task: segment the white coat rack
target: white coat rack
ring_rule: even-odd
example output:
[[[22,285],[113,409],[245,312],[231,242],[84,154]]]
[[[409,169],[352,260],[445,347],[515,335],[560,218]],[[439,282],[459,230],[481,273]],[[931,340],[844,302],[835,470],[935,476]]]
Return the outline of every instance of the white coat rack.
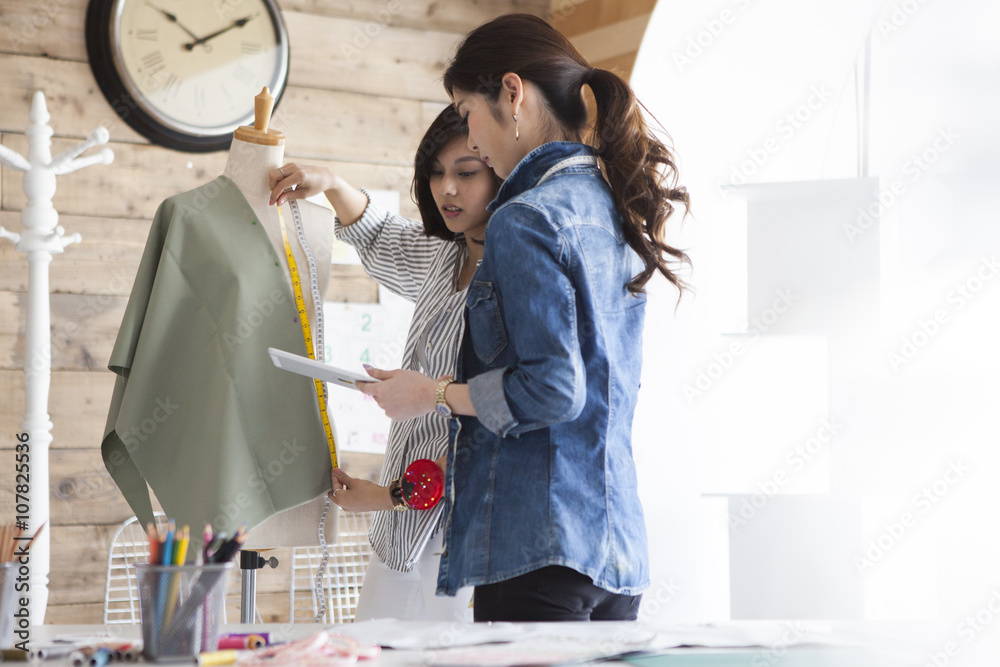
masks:
[[[51,350],[49,285],[49,264],[54,254],[61,254],[66,246],[82,241],[79,233],[66,236],[52,203],[56,188],[56,177],[93,164],[110,164],[114,157],[112,150],[106,147],[94,155],[82,158],[76,157],[91,147],[107,143],[109,136],[107,128],[99,127],[84,141],[52,158],[50,148],[53,131],[48,122],[50,118],[43,93],[38,90],[33,97],[26,134],[29,142],[28,159],[0,145],[0,165],[24,172],[23,187],[28,201],[21,214],[22,230],[19,234],[0,227],[0,236],[15,243],[17,251],[26,253],[29,270],[24,356],[25,398],[26,412],[19,431],[29,433],[29,519],[25,534],[34,534],[49,518],[49,449],[52,425],[47,409],[50,384]],[[43,624],[48,597],[48,576],[50,569],[50,530],[41,531],[30,550],[30,611],[32,624]]]

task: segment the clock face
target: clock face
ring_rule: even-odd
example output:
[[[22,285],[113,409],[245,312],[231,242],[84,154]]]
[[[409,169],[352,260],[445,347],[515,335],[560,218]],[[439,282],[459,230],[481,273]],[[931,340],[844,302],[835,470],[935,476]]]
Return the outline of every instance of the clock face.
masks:
[[[132,126],[155,142],[185,150],[216,150],[227,146],[235,128],[253,122],[253,99],[266,85],[277,100],[283,91],[288,69],[288,48],[284,26],[273,0],[91,0],[88,16],[88,50],[95,75],[114,109]]]

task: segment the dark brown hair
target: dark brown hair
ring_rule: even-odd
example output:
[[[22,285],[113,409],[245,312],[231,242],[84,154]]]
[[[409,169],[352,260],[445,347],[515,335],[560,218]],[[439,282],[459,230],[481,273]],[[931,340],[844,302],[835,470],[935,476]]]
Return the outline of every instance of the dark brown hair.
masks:
[[[642,259],[645,268],[628,282],[631,293],[640,293],[657,270],[682,291],[687,285],[668,265],[668,256],[675,261],[690,264],[690,258],[682,251],[664,242],[665,223],[673,212],[675,203],[683,206],[686,215],[690,205],[687,189],[677,186],[677,167],[672,152],[647,126],[642,107],[628,84],[613,72],[593,68],[567,39],[542,19],[528,14],[508,14],[489,21],[465,36],[444,76],[444,86],[451,97],[456,90],[484,95],[495,108],[500,93],[502,77],[510,71],[533,83],[541,92],[548,109],[568,136],[581,136],[586,129],[587,112],[582,93],[582,86],[590,85],[596,101],[597,115],[593,141],[604,166],[604,173],[611,187],[616,207],[623,219],[625,239]]]
[[[439,153],[453,138],[468,136],[468,127],[452,105],[447,105],[431,124],[419,144],[414,161],[414,175],[411,190],[411,195],[419,210],[426,235],[454,241],[455,233],[449,230],[435,201],[430,186],[431,171]],[[502,181],[493,171],[489,170],[494,182],[494,191],[498,190]]]

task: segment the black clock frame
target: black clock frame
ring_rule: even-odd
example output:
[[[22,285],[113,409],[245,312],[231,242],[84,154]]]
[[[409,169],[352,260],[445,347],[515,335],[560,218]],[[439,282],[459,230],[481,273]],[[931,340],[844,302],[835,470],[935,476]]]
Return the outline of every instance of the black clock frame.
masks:
[[[124,83],[114,61],[111,40],[111,25],[118,2],[111,0],[89,0],[85,22],[86,47],[91,70],[102,92],[116,114],[132,128],[155,144],[183,152],[202,153],[226,150],[230,147],[235,129],[240,125],[251,125],[255,119],[253,109],[224,133],[214,135],[190,134],[165,125],[145,109],[144,101],[133,96]],[[289,65],[285,70],[283,79],[269,92],[275,98],[274,109],[277,109],[286,87],[290,64],[289,42],[283,18],[274,0],[262,0],[269,13],[275,32],[277,48],[284,52],[284,59]]]

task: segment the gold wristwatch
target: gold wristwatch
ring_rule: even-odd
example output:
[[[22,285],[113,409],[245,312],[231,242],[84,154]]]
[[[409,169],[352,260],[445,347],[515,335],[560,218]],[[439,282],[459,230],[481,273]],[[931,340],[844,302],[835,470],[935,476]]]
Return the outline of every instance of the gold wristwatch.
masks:
[[[446,418],[451,418],[454,414],[445,399],[445,391],[448,385],[456,381],[452,379],[445,379],[438,383],[436,391],[436,404],[435,408],[440,415]]]

